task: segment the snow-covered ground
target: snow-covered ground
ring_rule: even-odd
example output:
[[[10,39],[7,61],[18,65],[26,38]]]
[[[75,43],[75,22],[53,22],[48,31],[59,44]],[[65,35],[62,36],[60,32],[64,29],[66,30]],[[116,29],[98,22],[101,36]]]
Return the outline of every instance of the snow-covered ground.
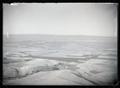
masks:
[[[115,80],[116,82],[117,78],[117,43],[115,39],[107,38],[85,38],[72,37],[68,38],[64,37],[63,38],[59,37],[57,38],[52,36],[51,38],[43,36],[30,38],[29,37],[25,39],[25,38],[18,37],[20,38],[13,36],[15,37],[13,37],[9,39],[4,39],[4,44],[3,51],[4,49],[3,57],[4,55],[3,62],[3,83],[6,85],[112,85]]]
[[[103,60],[99,60],[93,59],[83,62],[85,63],[74,62],[68,62],[68,63],[52,60],[36,59],[24,63],[23,66],[17,67],[18,66],[10,67],[5,67],[4,65],[5,70],[4,73],[4,77],[5,77],[9,78],[5,81],[5,84],[12,85],[104,85],[102,84],[106,85],[111,83],[114,82],[117,77],[117,72],[116,74],[117,69],[117,65],[116,67],[117,61]],[[9,79],[10,78],[12,79]]]

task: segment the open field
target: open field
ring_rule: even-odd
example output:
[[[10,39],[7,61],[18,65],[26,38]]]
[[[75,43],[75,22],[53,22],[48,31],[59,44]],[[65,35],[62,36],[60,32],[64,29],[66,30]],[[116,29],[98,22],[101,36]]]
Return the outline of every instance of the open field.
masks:
[[[73,36],[42,36],[44,35],[38,36],[33,35],[35,36],[26,35],[22,36],[13,35],[8,38],[4,37],[3,48],[4,51],[3,56],[3,74],[4,82],[2,82],[6,85],[112,85],[117,79],[117,42],[116,38],[104,37],[99,37]]]

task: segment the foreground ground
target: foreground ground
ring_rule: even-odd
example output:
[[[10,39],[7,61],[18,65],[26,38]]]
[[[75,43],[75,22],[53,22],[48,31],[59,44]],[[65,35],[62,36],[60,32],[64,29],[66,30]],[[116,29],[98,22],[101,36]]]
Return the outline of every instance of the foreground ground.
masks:
[[[5,63],[4,68],[4,84],[7,85],[109,85],[113,83],[117,78],[117,60],[108,58],[104,56],[104,59],[88,59],[90,60],[81,59],[76,61],[70,62],[54,60],[42,59],[43,58],[39,59],[37,58],[33,60],[26,58],[25,61],[21,61],[17,63],[12,63],[12,65],[8,64],[6,65]],[[8,65],[10,66],[7,66]]]

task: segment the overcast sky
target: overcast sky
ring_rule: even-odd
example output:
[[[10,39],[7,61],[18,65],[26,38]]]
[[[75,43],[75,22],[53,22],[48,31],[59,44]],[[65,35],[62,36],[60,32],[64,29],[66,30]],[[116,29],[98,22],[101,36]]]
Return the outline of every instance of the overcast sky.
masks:
[[[14,4],[3,4],[3,33],[6,34],[6,33],[13,34],[47,34],[66,35],[88,35],[107,36],[116,36],[117,32],[117,4],[109,3],[97,3],[99,4],[91,3],[67,3],[18,3]]]

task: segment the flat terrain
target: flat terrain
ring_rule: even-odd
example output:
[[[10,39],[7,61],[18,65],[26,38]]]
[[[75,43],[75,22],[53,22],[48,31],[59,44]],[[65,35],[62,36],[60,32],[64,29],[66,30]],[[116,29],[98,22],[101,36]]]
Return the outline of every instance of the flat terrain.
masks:
[[[2,82],[6,85],[112,85],[117,79],[117,40],[113,38],[95,37],[78,37],[52,36],[15,36],[15,35],[8,38],[4,37],[3,48],[4,52],[3,63],[3,74],[4,82]]]

